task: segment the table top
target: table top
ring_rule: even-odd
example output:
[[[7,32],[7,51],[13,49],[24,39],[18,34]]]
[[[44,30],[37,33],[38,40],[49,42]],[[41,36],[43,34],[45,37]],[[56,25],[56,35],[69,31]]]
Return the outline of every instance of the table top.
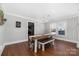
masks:
[[[38,39],[36,40],[42,39],[49,38],[47,37],[51,35],[45,34],[43,35],[33,35],[29,37],[32,38],[34,40],[35,40]]]

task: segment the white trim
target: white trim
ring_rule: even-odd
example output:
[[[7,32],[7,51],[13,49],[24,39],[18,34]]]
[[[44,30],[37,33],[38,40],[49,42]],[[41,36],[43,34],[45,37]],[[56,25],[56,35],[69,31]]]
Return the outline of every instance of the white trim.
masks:
[[[29,40],[25,39],[23,40],[17,41],[6,43],[3,45],[9,45],[19,43],[24,42]]]
[[[1,46],[0,47],[0,57],[3,51],[5,46],[3,45]]]
[[[9,15],[19,17],[25,19],[29,20],[28,19],[28,18],[22,16],[14,13],[11,13],[7,12],[6,15]]]
[[[79,42],[75,41],[63,38],[56,38],[56,39],[65,41],[74,43],[78,43]]]
[[[39,19],[40,18],[36,18],[29,16],[24,17],[24,16],[14,13],[7,12],[4,14],[8,15],[18,17],[28,20],[28,21],[32,21],[33,23],[33,21],[41,23],[43,23],[47,22],[46,18],[45,20],[43,19],[42,18],[40,22]],[[38,20],[35,20],[36,19]],[[46,22],[43,22],[44,21]]]
[[[79,42],[77,42],[77,46],[75,47],[79,48]]]

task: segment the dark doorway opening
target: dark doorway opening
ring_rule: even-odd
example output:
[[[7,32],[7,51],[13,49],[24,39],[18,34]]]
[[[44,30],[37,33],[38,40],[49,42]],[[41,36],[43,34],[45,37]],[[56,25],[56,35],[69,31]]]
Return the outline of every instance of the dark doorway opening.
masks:
[[[34,23],[30,22],[28,22],[28,36],[34,35]]]

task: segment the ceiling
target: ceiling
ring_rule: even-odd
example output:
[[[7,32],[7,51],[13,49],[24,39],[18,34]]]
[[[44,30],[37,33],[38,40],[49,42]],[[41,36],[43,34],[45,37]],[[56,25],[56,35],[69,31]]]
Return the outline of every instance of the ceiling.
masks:
[[[11,13],[21,16],[25,18],[28,16],[29,17],[35,18],[42,19],[43,22],[45,19],[45,21],[56,20],[57,18],[57,20],[62,17],[70,15],[78,14],[79,8],[79,4],[77,3],[3,3],[2,5],[4,9],[7,13]]]

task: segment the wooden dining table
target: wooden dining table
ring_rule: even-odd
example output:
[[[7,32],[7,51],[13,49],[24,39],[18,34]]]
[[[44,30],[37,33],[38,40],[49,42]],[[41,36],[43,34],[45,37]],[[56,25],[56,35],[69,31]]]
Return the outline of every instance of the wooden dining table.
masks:
[[[43,34],[45,35],[34,35],[30,36],[30,39],[34,41],[34,52],[37,53],[37,44],[38,40],[41,40],[49,37],[51,35],[47,34]]]

